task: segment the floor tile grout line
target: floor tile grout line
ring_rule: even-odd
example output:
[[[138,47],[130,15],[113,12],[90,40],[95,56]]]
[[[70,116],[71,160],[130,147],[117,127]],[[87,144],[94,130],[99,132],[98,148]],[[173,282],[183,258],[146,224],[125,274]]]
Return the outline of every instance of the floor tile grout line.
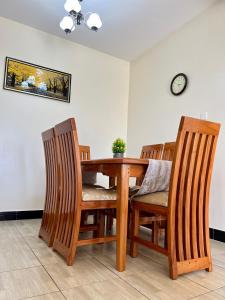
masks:
[[[6,273],[19,271],[24,270],[32,269],[33,268],[37,268],[43,266],[40,264],[38,265],[36,265],[28,267],[20,268],[12,269],[5,271],[1,271],[0,274]]]
[[[198,296],[193,297],[186,299],[189,300],[193,300],[201,296],[207,295],[211,293],[215,292],[215,290],[211,290],[211,291],[201,294]],[[225,300],[225,297],[219,294],[217,294],[223,297]]]
[[[135,287],[121,277],[116,273],[111,270],[111,269],[99,260],[98,261],[97,257],[92,257],[99,262],[101,264],[115,275],[121,280],[130,286],[134,289],[140,294],[146,298],[146,299],[151,300],[151,298],[149,298],[141,292]]]
[[[33,296],[26,298],[28,297],[24,298],[18,300],[26,300],[33,299],[40,296],[51,295],[52,294],[59,293],[63,296],[64,296],[61,291],[54,291],[56,292],[51,292],[38,295]],[[64,298],[66,299],[65,296]]]
[[[45,267],[44,263],[43,265],[39,258],[35,253],[29,244],[26,240],[24,236],[19,232],[20,234],[23,238],[26,244],[35,256],[39,262],[40,264],[44,269],[50,277],[63,296],[66,299],[65,295],[62,292],[62,291],[55,281],[52,277],[51,275]],[[146,299],[151,300],[151,298],[149,298],[141,292],[138,290],[128,282],[123,279],[118,275],[110,269],[95,257],[93,255],[92,258],[93,258],[107,269],[114,275],[118,277],[118,279],[122,280],[124,282],[130,286],[134,289],[141,295],[145,297]],[[19,231],[18,228],[17,230]]]
[[[58,291],[62,292],[61,291],[59,287],[51,275],[42,263],[39,258],[35,253],[29,244],[24,237],[23,237],[26,244],[32,252],[39,262],[41,266],[42,266],[45,271],[49,276],[55,285],[58,289]],[[66,297],[61,293],[64,299],[66,299]]]
[[[194,283],[208,290],[207,294],[208,292],[212,292],[215,290],[211,290],[207,287],[206,287],[203,285],[187,277],[185,277],[185,278]],[[192,298],[191,297],[191,299],[192,299]]]
[[[116,273],[115,273],[111,270],[103,263],[95,257],[95,259],[96,259],[102,264],[106,267],[118,277],[138,291],[138,292],[148,299],[152,299],[151,298],[147,298],[147,296],[141,292],[135,287],[132,285],[122,277],[121,277]],[[211,290],[204,286],[186,277],[184,277],[188,280],[192,282],[198,286],[205,288],[207,291],[208,292],[198,295],[200,296],[206,294],[210,292],[212,292],[215,290]],[[148,257],[143,255],[142,253],[141,256],[142,254],[145,258],[146,257],[155,263],[156,263],[155,261]],[[189,298],[189,300],[192,299],[196,298],[196,295],[195,297]],[[162,264],[158,263],[157,264],[162,266]],[[221,286],[220,288],[222,288]]]
[[[225,296],[222,295],[216,292],[218,291],[218,290],[225,287],[224,285],[223,287],[221,287],[212,291],[213,292],[217,293],[216,294],[222,296],[225,300]]]
[[[18,229],[17,224],[15,224],[16,234],[18,234],[22,239],[34,255],[37,260],[40,264],[39,266],[33,266],[25,268],[19,269],[15,269],[13,270],[0,272],[1,273],[9,272],[19,270],[28,269],[42,266],[43,268],[49,276],[54,283],[57,288],[58,288],[58,291],[52,292],[46,293],[48,294],[43,294],[41,295],[45,295],[57,292],[59,293],[66,299],[62,291],[58,286],[55,281],[49,273],[44,264],[43,265],[39,258],[35,253],[34,250],[35,248],[33,249],[28,242],[26,238],[29,235],[23,235],[23,233]],[[112,273],[116,276],[115,277],[121,280],[136,290],[139,294],[143,296],[147,299],[151,299],[152,298],[147,298],[147,296],[143,294],[131,284],[127,282],[125,278],[121,277],[116,273],[112,270],[95,256],[90,256],[93,258],[101,264]],[[216,293],[225,299],[223,295],[218,294],[217,291],[218,290],[224,287],[225,286],[222,286],[212,290],[195,281],[190,278],[186,277],[186,279],[187,279],[195,284],[204,288],[209,291],[199,295],[200,296],[207,295],[207,294],[215,292]],[[141,253],[140,253],[142,256],[147,258],[157,264],[163,266],[163,264],[155,261],[155,260],[145,254]],[[222,266],[215,264],[219,269],[225,269]],[[194,299],[199,296],[195,296],[195,297],[188,298],[189,300]],[[29,298],[33,298],[37,296],[33,296]],[[25,299],[30,299],[28,298],[22,298]],[[33,235],[30,236],[34,236],[34,233]],[[21,220],[17,221],[18,222]]]

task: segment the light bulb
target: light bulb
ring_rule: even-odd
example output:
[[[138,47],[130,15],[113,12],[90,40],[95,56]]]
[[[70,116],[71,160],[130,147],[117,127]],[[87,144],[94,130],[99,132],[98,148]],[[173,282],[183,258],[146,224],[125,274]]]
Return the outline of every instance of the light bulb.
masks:
[[[74,31],[75,27],[74,22],[72,18],[73,17],[67,16],[65,16],[60,23],[60,25],[61,29],[65,31],[67,33],[72,33],[70,32]]]
[[[81,10],[81,6],[78,0],[66,0],[66,3],[64,5],[65,10],[71,14],[79,13]]]
[[[91,13],[87,20],[86,25],[87,23],[88,28],[94,31],[96,31],[100,28],[102,27],[102,22],[98,14],[96,13]]]

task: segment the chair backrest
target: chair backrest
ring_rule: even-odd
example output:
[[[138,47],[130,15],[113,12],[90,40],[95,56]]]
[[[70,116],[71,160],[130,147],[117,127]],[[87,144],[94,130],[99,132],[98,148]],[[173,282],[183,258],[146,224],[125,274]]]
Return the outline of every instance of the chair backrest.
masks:
[[[214,123],[208,121],[195,119],[188,117],[182,117],[178,132],[171,176],[169,196],[169,228],[168,249],[172,256],[172,260],[181,262],[185,260],[196,259],[206,257],[210,257],[209,234],[208,214],[210,185],[214,159],[218,136],[220,128],[220,124]]]
[[[154,145],[147,145],[142,147],[141,155],[140,158],[145,159],[161,159],[161,157],[163,149],[163,144],[158,144]]]
[[[90,160],[90,146],[79,145],[81,146],[79,146],[80,152],[80,159],[83,160]]]
[[[55,237],[53,247],[61,253],[66,253],[71,246],[71,242],[73,239],[73,228],[75,224],[75,217],[77,209],[82,198],[82,181],[81,170],[80,153],[75,120],[71,118],[55,126],[55,130],[58,162],[59,166],[60,181],[59,204],[59,212]]]
[[[175,150],[176,142],[168,142],[164,144],[164,146],[162,156],[162,160],[166,160],[171,161],[173,160]]]
[[[56,227],[55,225],[57,209],[58,201],[58,170],[57,155],[54,129],[52,128],[42,133],[42,137],[44,148],[45,161],[46,169],[46,187],[45,206],[44,208],[42,222],[39,234],[40,238],[41,237],[47,242],[49,246],[52,246]]]

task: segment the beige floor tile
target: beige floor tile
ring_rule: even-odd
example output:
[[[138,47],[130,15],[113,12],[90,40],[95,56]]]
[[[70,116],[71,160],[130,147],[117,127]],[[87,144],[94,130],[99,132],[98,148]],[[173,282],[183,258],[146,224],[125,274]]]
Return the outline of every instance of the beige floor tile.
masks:
[[[58,253],[52,250],[53,249],[46,246],[45,248],[33,249],[33,251],[40,261],[42,265],[48,265],[57,263],[61,263],[66,264],[65,259],[61,257]],[[76,257],[75,259],[86,258],[91,258],[91,257],[87,252],[83,251],[82,250],[83,247],[79,247],[77,250]]]
[[[225,249],[223,253],[219,253],[215,255],[214,254],[212,258],[213,262],[213,265],[216,265],[225,269]]]
[[[54,292],[56,293],[52,293],[40,296],[29,298],[26,299],[35,300],[65,300],[64,296],[60,293],[62,292]]]
[[[82,252],[88,253],[89,255],[94,257],[100,255],[114,255],[116,252],[116,244],[117,243],[113,242],[112,243],[98,244],[89,245],[81,247],[78,248],[79,251]]]
[[[0,241],[1,245],[5,240],[11,239],[15,240],[20,239],[22,238],[17,229],[16,225],[16,221],[0,221]]]
[[[153,267],[145,272],[139,272],[132,275],[126,276],[123,279],[143,294],[150,298],[155,300],[158,299],[164,300],[183,299],[189,299],[208,292],[208,290],[182,276],[181,276],[176,280],[171,280],[166,270],[162,268]]]
[[[82,285],[90,284],[91,283],[113,278],[116,276],[103,265],[93,258],[77,258],[73,266],[68,267],[64,261],[60,263],[47,265],[45,267],[48,272],[62,291],[63,290],[68,289]]]
[[[53,292],[58,291],[58,290],[54,283],[49,276],[42,267],[31,268],[27,269],[0,273],[0,300],[14,300],[27,298]]]
[[[33,249],[46,248],[47,246],[46,242],[40,238],[39,238],[37,234],[33,236],[32,235],[24,236],[24,238],[26,242],[32,250]]]
[[[220,241],[211,240],[211,251],[213,256],[217,256],[215,255],[223,253],[225,252],[225,243],[219,242]]]
[[[40,264],[38,260],[30,248],[26,245],[25,241],[20,242],[16,241],[12,242],[11,240],[1,245],[0,252],[0,272],[13,270],[27,268],[35,266],[39,266]]]
[[[225,297],[225,287],[223,287],[221,288],[214,291],[214,292],[224,297]]]
[[[39,228],[40,230],[41,221],[40,219],[37,219],[33,220],[21,220],[17,221],[16,226],[16,227],[23,237],[24,236],[38,236]]]
[[[63,295],[64,294],[68,300],[75,300],[73,299],[80,300],[112,300],[116,299],[121,300],[134,300],[136,299],[141,300],[148,299],[141,294],[135,289],[120,279],[116,278],[117,279],[113,279],[82,286],[72,289],[63,291]]]
[[[150,258],[152,260],[163,265],[167,265],[168,264],[168,260],[167,256],[164,255],[160,253],[148,248],[141,245],[139,245],[138,248],[139,253]]]
[[[206,294],[193,298],[193,300],[224,300],[225,298],[222,296],[214,292],[211,292]]]
[[[37,256],[42,265],[46,265],[60,263],[66,263],[65,261],[57,252],[53,251],[53,249],[46,246],[46,247],[35,249],[33,249],[34,254]]]
[[[123,278],[124,276],[131,275],[137,272],[143,272],[154,267],[155,268],[162,267],[165,269],[169,268],[168,267],[167,265],[162,266],[159,264],[155,263],[148,257],[144,256],[140,254],[135,258],[130,257],[132,256],[127,255],[126,258],[126,270],[123,272],[118,272],[116,269],[116,256],[115,252],[111,254],[97,255],[96,254],[96,259],[98,260],[113,272],[119,276],[119,277]]]
[[[222,268],[215,265],[213,267],[213,272],[207,272],[204,270],[190,273],[186,275],[185,276],[191,280],[205,287],[210,290],[214,290],[219,288],[225,286],[225,269]]]

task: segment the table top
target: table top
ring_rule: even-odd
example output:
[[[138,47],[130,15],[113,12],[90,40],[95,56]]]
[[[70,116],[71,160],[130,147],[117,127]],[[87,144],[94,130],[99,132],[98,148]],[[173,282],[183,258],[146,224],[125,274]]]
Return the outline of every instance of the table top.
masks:
[[[103,159],[85,160],[81,161],[81,164],[84,165],[94,165],[99,164],[97,165],[104,164],[121,164],[138,165],[147,165],[149,164],[149,160],[147,159],[129,158],[105,158],[107,159]]]

